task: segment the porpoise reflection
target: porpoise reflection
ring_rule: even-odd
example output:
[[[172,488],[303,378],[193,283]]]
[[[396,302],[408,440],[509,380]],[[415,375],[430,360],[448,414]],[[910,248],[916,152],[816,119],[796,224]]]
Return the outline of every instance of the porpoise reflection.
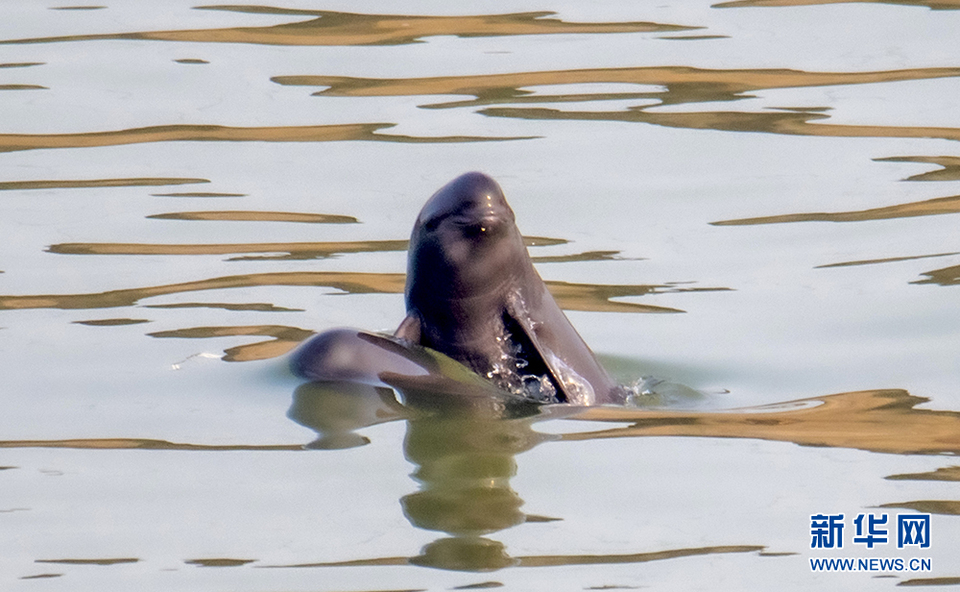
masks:
[[[411,235],[405,293],[407,313],[393,337],[354,329],[336,329],[314,336],[293,355],[292,368],[297,375],[313,380],[357,382],[376,387],[389,386],[405,393],[445,392],[475,403],[485,399],[583,405],[624,402],[627,393],[606,372],[554,300],[532,263],[511,211],[498,184],[487,175],[471,171],[453,180],[434,194],[421,209]]]

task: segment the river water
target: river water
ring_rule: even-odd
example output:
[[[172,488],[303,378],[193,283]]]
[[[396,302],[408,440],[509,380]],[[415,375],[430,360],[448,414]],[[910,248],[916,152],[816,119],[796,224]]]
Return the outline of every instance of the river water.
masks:
[[[578,3],[519,0],[458,6],[428,0],[336,2],[294,0],[269,6],[197,6],[181,1],[76,5],[12,0],[0,5],[0,588],[7,590],[440,590],[502,587],[517,590],[660,589],[664,590],[875,589],[960,583],[960,472],[954,457],[960,450],[960,244],[956,227],[960,205],[960,4],[954,0],[902,1],[763,0]],[[416,416],[378,398],[303,385],[286,370],[286,354],[312,332],[343,325],[390,332],[402,320],[406,240],[419,207],[438,187],[467,170],[482,170],[500,181],[541,274],[581,334],[616,378],[647,393],[636,406],[502,418]],[[814,515],[843,516],[842,547],[818,547]],[[857,516],[886,517],[887,543],[858,543]],[[929,515],[927,539],[898,545],[898,518]],[[856,573],[815,571],[810,559],[863,558]]]

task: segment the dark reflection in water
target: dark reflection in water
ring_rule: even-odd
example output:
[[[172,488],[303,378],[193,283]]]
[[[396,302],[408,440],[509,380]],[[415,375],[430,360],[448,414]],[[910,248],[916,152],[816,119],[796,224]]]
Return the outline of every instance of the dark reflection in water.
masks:
[[[364,14],[331,11],[287,9],[262,6],[202,6],[196,8],[255,14],[313,17],[309,20],[272,26],[139,32],[114,34],[77,35],[0,41],[0,44],[12,44],[121,39],[287,45],[343,46],[354,45],[398,45],[418,42],[425,37],[440,36],[479,37],[554,34],[582,34],[683,31],[699,28],[644,22],[574,23],[550,17],[555,13],[545,11],[492,15],[462,16],[439,16]]]
[[[857,449],[881,453],[913,455],[960,455],[960,412],[915,408],[928,400],[900,390],[876,390],[846,393],[800,400],[769,406],[729,411],[696,411],[610,407],[582,408],[570,419],[633,424],[627,427],[562,435],[559,441],[576,441],[603,438],[639,437],[701,437],[757,439],[795,443],[799,445]],[[341,402],[325,410],[316,401],[299,403],[302,411],[292,412],[297,421],[317,428],[322,435],[328,427],[309,418],[308,408],[321,409],[314,416],[342,422],[335,428],[342,433],[363,428],[371,416],[389,422],[407,417],[406,412],[395,404],[384,404],[382,394],[375,391],[358,398],[352,391],[345,391]],[[54,448],[204,450],[304,450],[303,445],[201,445],[149,439],[104,438],[98,439],[30,440],[0,440],[0,448]],[[322,391],[311,392],[312,387],[304,387],[295,397],[295,408],[300,395],[318,400],[328,396]],[[550,413],[566,413],[551,410],[540,413],[543,420],[553,417]],[[338,416],[337,406],[351,410]]]
[[[455,438],[463,437],[467,443],[498,442],[533,442],[528,448],[543,441],[526,434],[533,422],[562,417],[580,420],[633,424],[596,431],[568,433],[558,437],[562,442],[625,437],[720,437],[759,439],[791,442],[802,445],[860,449],[873,452],[899,454],[960,454],[960,412],[918,409],[917,405],[929,401],[901,390],[891,389],[854,392],[793,401],[774,405],[727,411],[698,411],[607,406],[580,408],[561,406],[539,407],[510,424],[498,418],[455,417],[439,427],[434,441],[447,433],[452,440],[443,445],[454,449],[466,445]],[[388,389],[369,392],[364,398],[351,389],[337,405],[315,416],[330,418],[348,403],[357,407],[349,413],[342,415],[337,429],[341,431],[351,424],[351,431],[363,428],[370,416],[389,421],[412,416],[397,407]],[[313,405],[323,405],[337,388],[332,386],[303,385],[295,398],[310,396]],[[947,480],[960,479],[954,468],[937,473],[929,479]],[[296,419],[322,433],[325,427]],[[922,478],[916,474],[889,477],[893,479]],[[478,431],[476,437],[467,434]],[[414,444],[420,440],[408,438]]]
[[[524,523],[523,502],[509,484],[516,471],[515,456],[551,438],[532,430],[532,423],[545,417],[540,413],[550,408],[497,392],[488,397],[476,392],[477,384],[444,371],[429,358],[421,360],[430,375],[405,378],[406,388],[400,389],[405,405],[398,403],[392,389],[350,382],[310,383],[297,387],[289,414],[291,419],[316,431],[319,437],[310,448],[346,448],[364,444],[369,440],[355,433],[358,428],[403,418],[408,422],[404,446],[405,457],[417,467],[412,476],[421,484],[421,489],[400,499],[404,514],[414,526],[451,535],[424,546],[419,555],[406,560],[417,565],[464,571],[490,571],[518,564],[501,543],[483,536]],[[459,401],[457,393],[465,388],[471,394]]]
[[[526,523],[559,519],[528,515],[520,509],[525,503],[509,482],[517,473],[516,456],[544,442],[560,439],[532,429],[535,422],[577,413],[577,408],[560,406],[544,407],[531,403],[506,407],[458,406],[454,400],[445,405],[435,393],[419,391],[419,387],[400,389],[407,405],[399,405],[392,390],[353,383],[307,383],[297,388],[289,414],[291,419],[316,431],[319,437],[310,448],[337,449],[363,445],[369,441],[355,430],[387,421],[406,419],[407,431],[403,446],[406,458],[417,467],[411,476],[421,485],[419,491],[403,496],[400,501],[405,515],[413,526],[447,535],[424,546],[418,556],[380,558],[339,562],[324,562],[281,567],[381,566],[410,564],[450,570],[486,572],[514,566],[546,566],[609,563],[631,563],[702,554],[759,551],[761,546],[711,547],[636,554],[512,557],[504,544],[489,537],[497,532]]]
[[[340,449],[357,447],[370,443],[369,439],[356,433],[358,429],[400,419],[406,415],[405,409],[397,403],[393,390],[346,382],[332,384],[311,382],[300,385],[294,392],[292,404],[288,412],[288,417],[297,423],[316,431],[319,437],[306,447],[312,449]]]
[[[235,127],[215,125],[175,125],[155,126],[122,130],[55,134],[0,134],[0,152],[9,152],[39,149],[97,147],[174,141],[287,142],[366,141],[425,143],[467,142],[524,139],[519,137],[479,137],[465,136],[419,137],[378,133],[397,124],[391,123],[344,124],[300,126]]]
[[[524,502],[508,483],[517,471],[515,456],[550,438],[533,430],[531,425],[535,418],[509,419],[469,417],[432,417],[409,420],[404,446],[405,456],[418,467],[412,475],[421,485],[420,491],[404,496],[400,501],[405,514],[413,526],[452,535],[427,545],[411,562],[420,565],[460,570],[483,571],[515,565],[518,561],[509,557],[503,545],[484,536],[525,522],[526,516],[520,509]]]

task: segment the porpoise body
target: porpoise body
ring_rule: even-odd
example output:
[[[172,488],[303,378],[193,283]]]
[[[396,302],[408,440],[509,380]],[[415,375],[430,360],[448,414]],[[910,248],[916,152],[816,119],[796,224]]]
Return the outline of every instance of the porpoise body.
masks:
[[[513,213],[496,181],[484,174],[472,171],[456,178],[434,194],[423,207],[413,227],[409,248],[405,297],[407,314],[392,338],[385,358],[379,359],[369,348],[353,353],[310,344],[325,337],[318,334],[295,354],[293,368],[299,375],[316,380],[341,380],[354,376],[369,384],[383,376],[396,377],[398,361],[410,365],[409,356],[397,357],[396,345],[429,348],[457,361],[502,390],[536,402],[587,405],[623,402],[623,390],[605,371],[554,300],[531,261]],[[423,366],[416,363],[412,378],[423,372]],[[349,343],[356,340],[326,339],[328,343]]]

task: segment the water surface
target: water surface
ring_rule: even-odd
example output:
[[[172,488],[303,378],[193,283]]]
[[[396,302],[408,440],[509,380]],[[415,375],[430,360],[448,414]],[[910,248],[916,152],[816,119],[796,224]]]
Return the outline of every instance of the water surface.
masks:
[[[957,2],[770,1],[577,4],[516,2],[464,8],[423,0],[398,7],[376,0],[345,4],[294,1],[266,6],[199,6],[180,1],[91,5],[4,2],[0,14],[0,443],[0,588],[11,589],[447,590],[452,589],[880,589],[958,582],[960,409],[958,282],[960,15]],[[418,414],[376,390],[303,385],[286,371],[286,354],[314,332],[341,325],[392,332],[403,317],[405,251],[413,219],[430,193],[466,170],[483,170],[501,182],[539,271],[580,332],[616,377],[644,392],[634,408],[551,409],[502,417]],[[851,541],[857,513],[930,513],[932,545],[927,549],[867,548]],[[810,557],[922,557],[931,559],[930,571],[812,572]],[[842,549],[811,549],[811,514],[844,512],[848,537]]]

